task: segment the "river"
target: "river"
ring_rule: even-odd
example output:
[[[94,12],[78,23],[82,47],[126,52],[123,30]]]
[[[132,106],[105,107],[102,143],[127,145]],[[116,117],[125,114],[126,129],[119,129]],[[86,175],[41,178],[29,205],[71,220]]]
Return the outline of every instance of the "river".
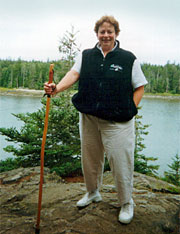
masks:
[[[155,98],[146,98],[144,97],[139,105],[143,107],[138,113],[143,116],[142,123],[150,125],[147,129],[149,134],[143,136],[144,140],[144,143],[146,147],[143,151],[144,155],[150,157],[158,157],[158,160],[153,163],[160,165],[159,174],[162,175],[165,170],[169,170],[168,164],[172,164],[172,159],[176,154],[180,154],[180,100],[169,99]],[[32,112],[36,111],[42,107],[41,99],[37,97],[15,96],[0,96],[0,127],[15,127],[20,130],[22,123],[15,118],[11,113],[21,113]],[[6,152],[2,149],[6,146],[13,143],[5,141],[5,137],[0,135],[0,160],[4,159],[8,157],[12,157],[12,154]]]

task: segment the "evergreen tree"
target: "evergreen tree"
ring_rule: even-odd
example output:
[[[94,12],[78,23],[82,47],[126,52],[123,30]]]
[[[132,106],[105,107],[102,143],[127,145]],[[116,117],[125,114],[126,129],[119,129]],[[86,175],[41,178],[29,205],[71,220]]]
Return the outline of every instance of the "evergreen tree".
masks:
[[[66,66],[64,66],[64,71],[61,72],[64,72],[63,76],[72,66],[74,62],[74,60],[77,54],[80,50],[77,44],[76,43],[76,36],[78,32],[78,31],[75,32],[74,26],[71,26],[71,31],[66,31],[64,35],[60,40],[59,50],[61,57],[61,61],[63,61]]]
[[[173,162],[169,165],[167,166],[171,169],[169,171],[165,171],[164,174],[165,177],[163,179],[168,182],[172,183],[178,186],[180,186],[180,158],[177,153],[176,155],[173,159],[172,157]]]
[[[70,101],[70,93],[64,92],[58,97],[52,99],[51,104],[51,109],[49,115],[49,119],[48,130],[45,149],[45,166],[57,171],[62,175],[64,175],[76,173],[81,170],[80,161],[80,144],[78,128],[78,113],[73,106]],[[7,140],[18,144],[15,146],[7,146],[4,150],[8,152],[12,152],[19,160],[19,166],[26,167],[36,166],[40,165],[40,156],[42,136],[44,127],[45,107],[33,113],[17,114],[14,116],[25,123],[19,131],[15,127],[7,128],[0,128],[0,133],[6,136]],[[45,106],[46,100],[42,98],[42,102]]]
[[[153,175],[157,174],[157,171],[159,167],[158,165],[153,165],[148,163],[151,161],[155,161],[158,159],[154,157],[149,157],[145,156],[142,152],[146,147],[143,142],[144,140],[143,135],[147,135],[149,131],[145,130],[150,126],[148,125],[143,125],[141,121],[142,117],[143,116],[137,115],[136,114],[135,121],[135,151],[134,158],[135,156],[134,166],[134,170],[141,173],[149,175]],[[142,107],[138,107],[139,109]]]

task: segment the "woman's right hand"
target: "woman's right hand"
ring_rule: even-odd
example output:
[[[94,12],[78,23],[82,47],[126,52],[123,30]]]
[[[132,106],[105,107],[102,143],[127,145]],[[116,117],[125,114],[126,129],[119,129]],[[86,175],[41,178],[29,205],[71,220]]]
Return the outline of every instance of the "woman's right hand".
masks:
[[[47,81],[45,84],[44,82],[44,89],[46,94],[53,95],[57,93],[57,91],[56,84],[54,83],[50,83],[50,85]]]

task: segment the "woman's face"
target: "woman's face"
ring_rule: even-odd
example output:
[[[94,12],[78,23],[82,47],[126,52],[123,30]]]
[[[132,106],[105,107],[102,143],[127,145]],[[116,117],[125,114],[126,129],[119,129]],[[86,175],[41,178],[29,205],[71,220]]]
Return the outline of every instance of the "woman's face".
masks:
[[[115,32],[115,29],[113,25],[107,22],[105,22],[101,25],[100,25],[98,30],[97,37],[101,46],[102,49],[105,50],[110,50],[114,48],[114,44],[117,36]]]

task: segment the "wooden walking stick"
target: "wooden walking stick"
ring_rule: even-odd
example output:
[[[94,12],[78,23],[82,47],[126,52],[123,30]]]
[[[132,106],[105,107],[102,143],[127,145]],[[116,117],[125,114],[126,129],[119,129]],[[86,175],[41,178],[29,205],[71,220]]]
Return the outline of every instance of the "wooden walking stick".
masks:
[[[47,95],[46,110],[44,124],[44,128],[42,140],[41,151],[41,164],[40,175],[39,192],[38,207],[37,220],[35,230],[35,234],[39,234],[40,232],[40,217],[41,213],[42,195],[43,183],[44,165],[44,154],[46,138],[48,126],[48,120],[50,105],[50,100],[51,96],[49,95]],[[52,83],[53,79],[53,75],[54,71],[53,70],[54,64],[52,64],[50,65],[49,76],[49,80],[48,82],[49,84]]]

